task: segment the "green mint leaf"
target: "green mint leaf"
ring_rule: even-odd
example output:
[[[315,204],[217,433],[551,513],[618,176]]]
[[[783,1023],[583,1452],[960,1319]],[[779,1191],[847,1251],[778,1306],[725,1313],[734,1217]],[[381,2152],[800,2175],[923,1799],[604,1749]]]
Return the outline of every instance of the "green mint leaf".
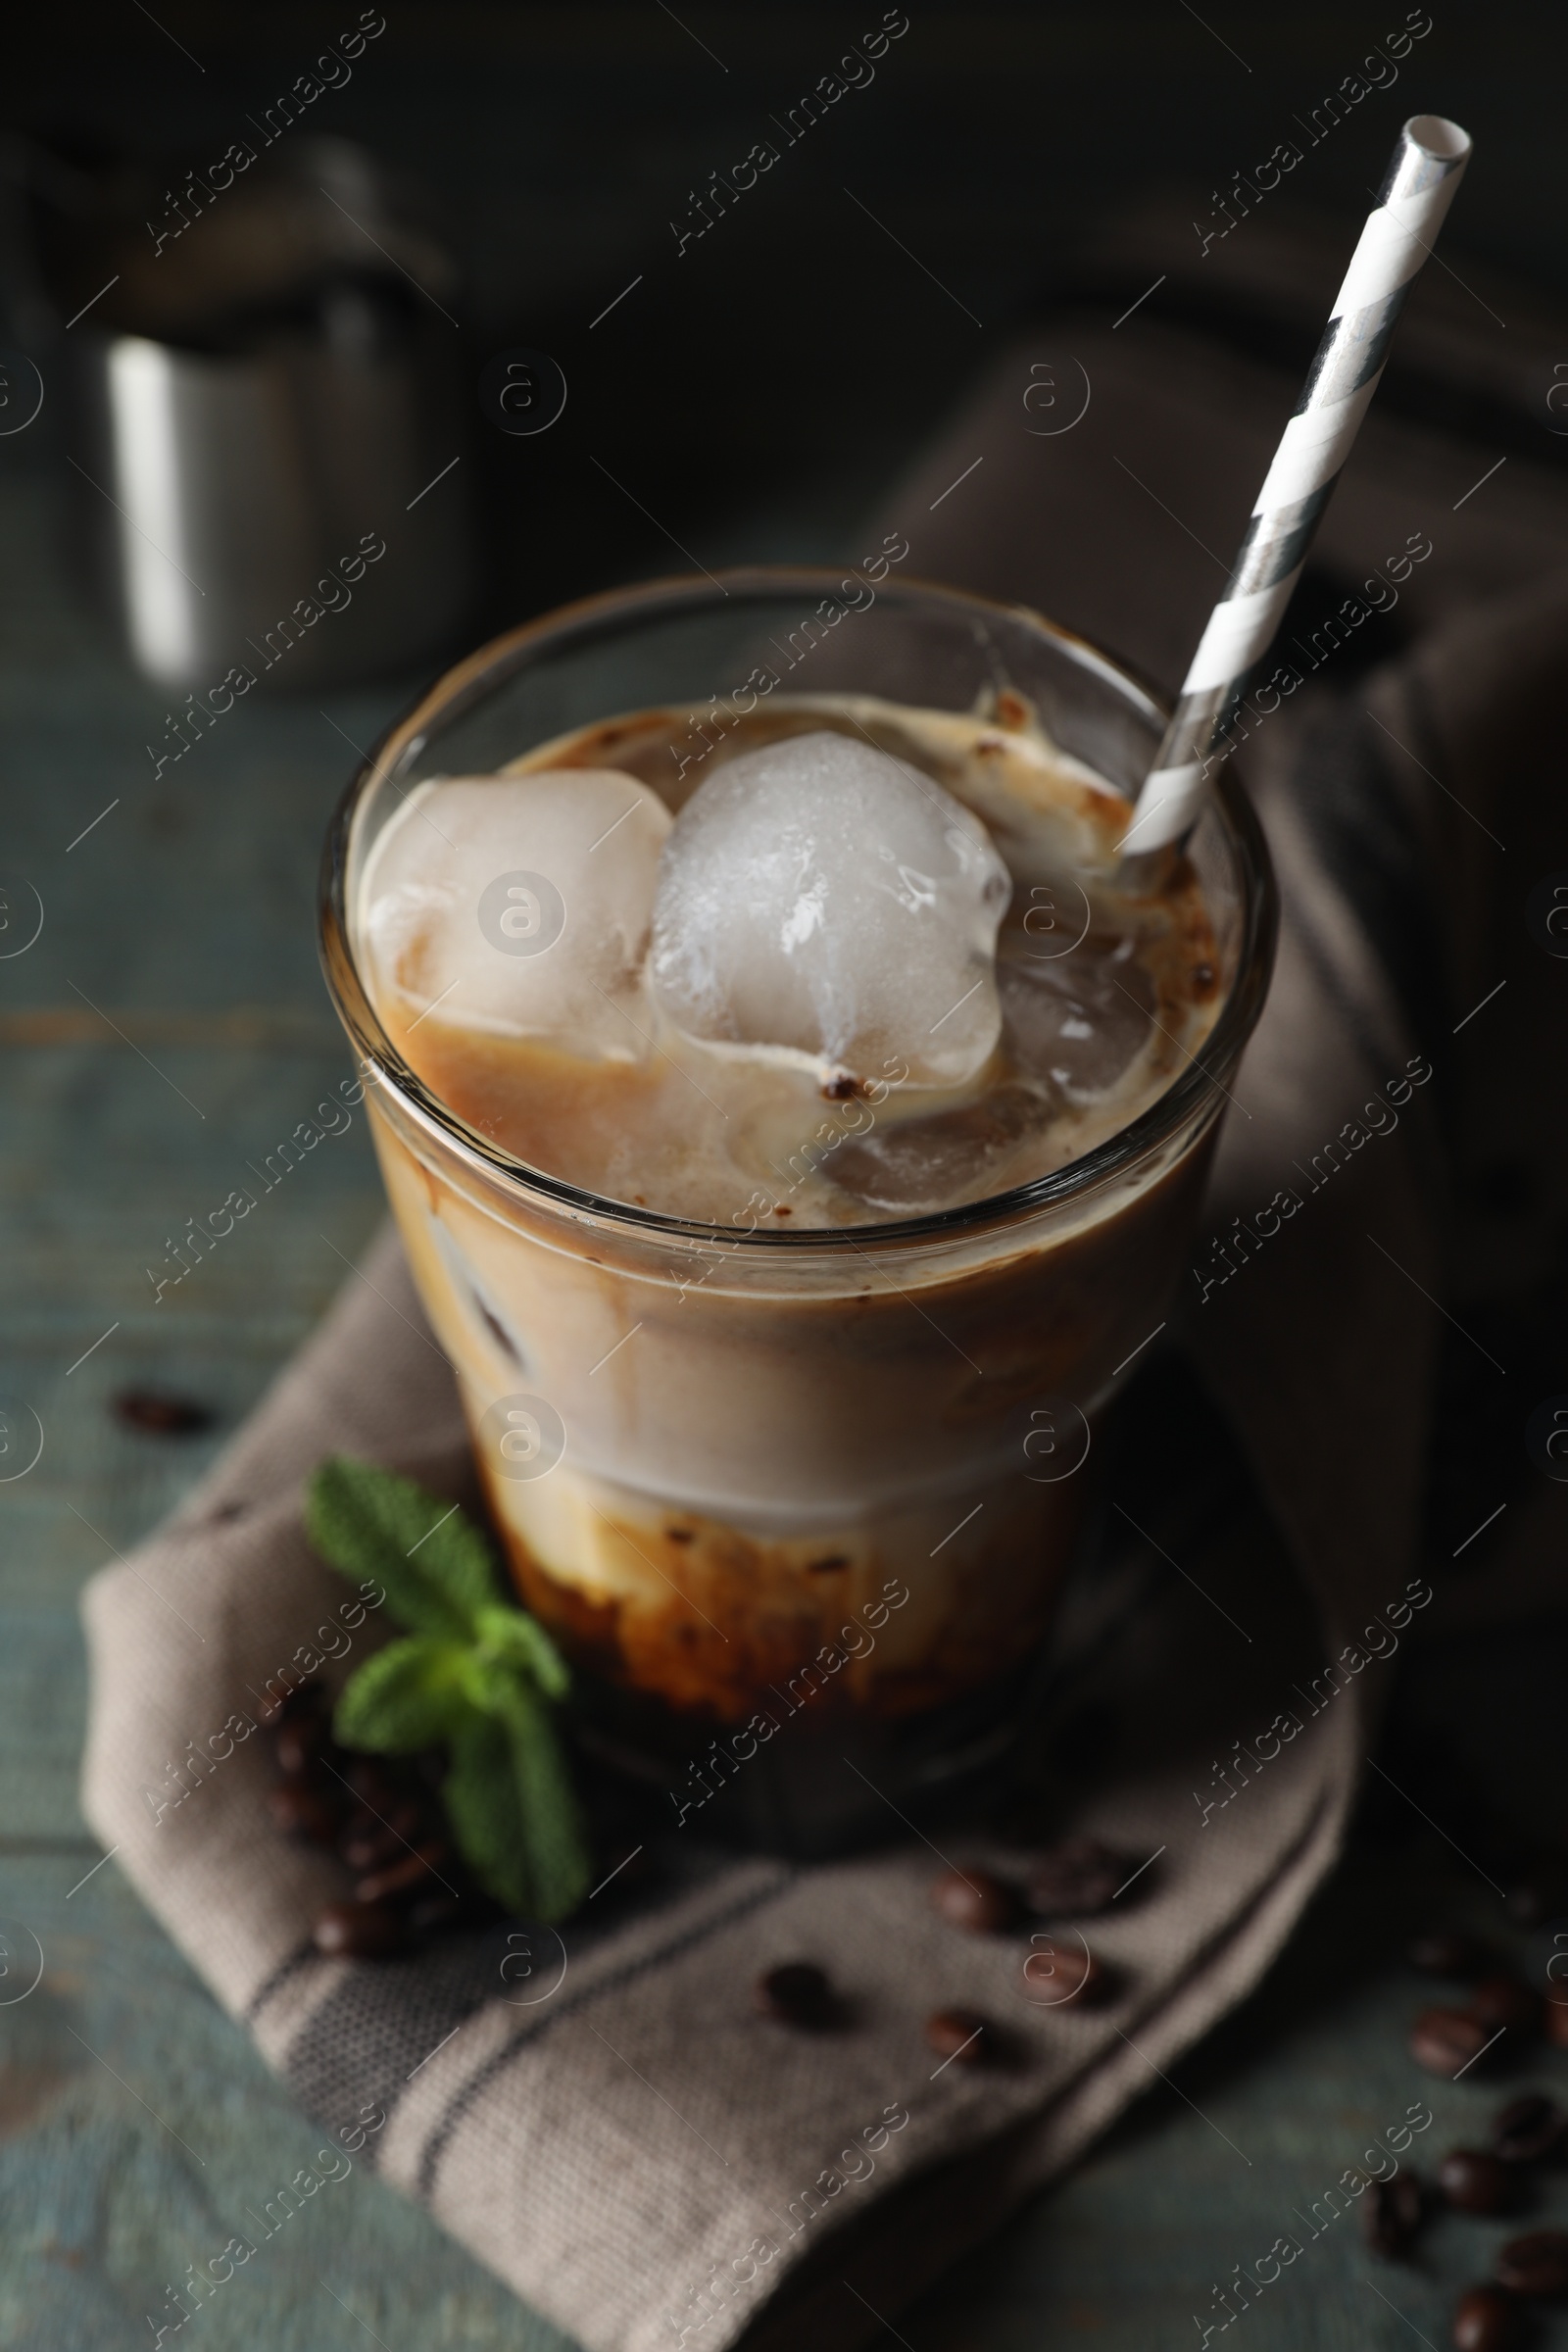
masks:
[[[514,1682],[503,1715],[525,1838],[535,1916],[547,1923],[571,1916],[585,1897],[591,1878],[591,1857],[587,1833],[570,1775],[549,1710],[523,1683]]]
[[[444,1743],[450,1755],[443,1795],[457,1842],[483,1887],[516,1913],[546,1921],[562,1920],[577,1908],[589,1887],[591,1859],[586,1829],[551,1708],[569,1689],[569,1670],[552,1640],[530,1616],[499,1595],[488,1541],[462,1511],[405,1479],[371,1464],[335,1456],[320,1465],[307,1491],[306,1521],[310,1541],[321,1557],[345,1575],[382,1587],[389,1615],[411,1631],[361,1665],[342,1690],[334,1720],[335,1733],[348,1746],[393,1754]]]
[[[494,1661],[468,1685],[482,1689],[487,1711],[469,1716],[453,1740],[453,1764],[443,1788],[447,1810],[461,1848],[486,1889],[514,1911],[548,1922],[567,1917],[583,1900],[592,1871],[586,1830],[567,1767],[547,1707],[515,1673]]]
[[[489,1549],[483,1535],[461,1510],[413,1483],[374,1465],[335,1456],[320,1464],[307,1490],[306,1526],[313,1546],[332,1567],[357,1580],[372,1578],[384,1589],[391,1615],[415,1633],[449,1642],[471,1642],[478,1612],[496,1602],[496,1585]]]
[[[475,1623],[480,1644],[488,1654],[522,1669],[549,1698],[564,1698],[570,1687],[570,1672],[554,1642],[534,1618],[519,1609],[496,1605],[480,1611]]]
[[[452,1760],[442,1788],[445,1806],[458,1845],[483,1888],[516,1915],[532,1913],[532,1886],[527,1867],[525,1838],[506,1730],[497,1716],[476,1713],[468,1715],[452,1740]]]
[[[409,1753],[449,1740],[471,1711],[462,1684],[466,1652],[461,1645],[416,1636],[393,1642],[360,1666],[341,1690],[334,1716],[334,1734],[344,1744],[357,1749],[389,1753]]]

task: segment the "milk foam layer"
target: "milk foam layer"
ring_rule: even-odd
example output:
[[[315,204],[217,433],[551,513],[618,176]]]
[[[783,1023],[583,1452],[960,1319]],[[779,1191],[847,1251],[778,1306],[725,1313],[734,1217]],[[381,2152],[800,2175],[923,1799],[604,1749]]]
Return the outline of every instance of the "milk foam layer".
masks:
[[[914,1216],[991,1197],[1060,1168],[1125,1127],[1161,1095],[1209,1034],[1220,998],[1219,959],[1196,879],[1180,869],[1154,897],[1123,894],[1111,878],[1129,805],[1112,787],[1052,744],[1019,698],[1003,694],[990,711],[955,715],[858,697],[775,698],[725,740],[730,757],[670,780],[694,714],[670,708],[599,722],[527,753],[498,776],[422,783],[382,830],[367,861],[358,906],[361,956],[376,1011],[409,1063],[459,1118],[525,1164],[600,1197],[721,1226],[776,1219],[835,1228]],[[960,804],[979,894],[1004,864],[1010,890],[992,970],[984,943],[965,950],[996,1039],[976,1069],[944,1085],[939,1025],[929,1051],[886,1053],[869,1068],[859,1034],[833,1037],[838,1055],[743,1050],[767,1013],[706,1021],[719,1035],[694,1036],[689,1004],[648,982],[656,879],[664,903],[669,816],[700,787],[739,783],[784,740],[825,735],[890,755]],[[499,884],[522,874],[513,928],[534,937],[555,918],[539,879],[559,890],[563,922],[547,953],[521,954],[492,938]]]

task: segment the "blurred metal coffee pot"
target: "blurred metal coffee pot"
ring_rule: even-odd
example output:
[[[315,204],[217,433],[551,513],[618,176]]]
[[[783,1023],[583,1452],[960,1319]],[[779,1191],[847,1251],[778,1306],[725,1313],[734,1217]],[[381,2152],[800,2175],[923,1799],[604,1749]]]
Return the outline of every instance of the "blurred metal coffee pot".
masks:
[[[190,174],[178,200],[135,170],[95,176],[59,169],[33,213],[37,276],[67,392],[65,441],[92,571],[139,669],[162,684],[213,685],[235,663],[289,688],[341,683],[392,670],[438,650],[459,632],[471,597],[475,551],[465,456],[466,420],[453,264],[404,185],[362,150],[338,139],[303,138],[215,186]]]

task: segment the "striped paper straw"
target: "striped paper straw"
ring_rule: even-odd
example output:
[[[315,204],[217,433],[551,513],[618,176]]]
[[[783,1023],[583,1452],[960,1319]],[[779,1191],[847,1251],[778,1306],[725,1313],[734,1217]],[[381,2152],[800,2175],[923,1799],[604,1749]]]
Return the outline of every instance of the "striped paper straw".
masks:
[[[1439,231],[1472,150],[1468,133],[1445,119],[1421,115],[1405,122],[1374,210],[1366,221],[1305,385],[1259,494],[1228,586],[1200,641],[1153,768],[1143,785],[1122,854],[1149,853],[1183,836],[1196,818],[1208,760],[1239,698],[1240,681],[1266,652],[1302,568],[1307,550],[1378,382],[1403,302]]]

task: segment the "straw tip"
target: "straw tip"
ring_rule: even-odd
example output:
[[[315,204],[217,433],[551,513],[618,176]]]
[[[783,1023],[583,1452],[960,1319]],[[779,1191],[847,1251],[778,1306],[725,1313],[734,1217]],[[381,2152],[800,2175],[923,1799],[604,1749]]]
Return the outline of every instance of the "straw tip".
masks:
[[[1403,126],[1404,136],[1434,162],[1455,163],[1467,158],[1472,148],[1471,138],[1463,128],[1448,119],[1431,115],[1420,115],[1407,121]]]

